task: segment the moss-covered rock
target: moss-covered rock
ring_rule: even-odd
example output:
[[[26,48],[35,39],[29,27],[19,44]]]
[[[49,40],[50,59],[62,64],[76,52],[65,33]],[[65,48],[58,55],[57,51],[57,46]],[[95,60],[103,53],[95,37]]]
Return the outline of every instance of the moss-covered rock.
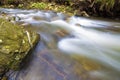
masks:
[[[29,31],[24,29],[24,28],[19,26],[6,21],[7,20],[1,19],[0,20],[0,76],[2,76],[7,70],[12,69],[14,70],[19,69],[20,65],[20,64],[22,61],[26,56],[33,46],[37,43],[39,39],[39,35],[36,33],[29,30]]]

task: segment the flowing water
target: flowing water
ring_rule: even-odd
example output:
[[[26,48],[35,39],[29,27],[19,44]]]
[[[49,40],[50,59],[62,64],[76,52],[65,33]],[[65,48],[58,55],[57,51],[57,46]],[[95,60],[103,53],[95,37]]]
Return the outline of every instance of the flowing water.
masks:
[[[37,32],[41,36],[41,40],[40,41],[33,52],[29,60],[30,61],[26,63],[25,67],[18,71],[11,71],[10,70],[8,74],[6,74],[9,78],[9,80],[120,80],[120,42],[119,44],[120,36],[120,22],[118,21],[107,20],[101,19],[90,18],[78,17],[73,16],[71,17],[61,13],[58,13],[51,11],[27,10],[13,9],[6,9],[2,8],[0,9],[1,15],[0,17],[5,18],[10,21],[16,24],[18,24]]]

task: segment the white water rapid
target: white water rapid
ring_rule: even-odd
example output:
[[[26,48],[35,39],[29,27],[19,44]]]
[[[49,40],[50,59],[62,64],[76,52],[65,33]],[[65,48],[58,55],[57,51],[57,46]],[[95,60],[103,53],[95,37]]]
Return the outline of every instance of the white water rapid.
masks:
[[[60,52],[62,55],[62,53],[66,55],[71,56],[72,59],[75,54],[77,57],[77,59],[81,60],[81,57],[85,57],[88,60],[94,61],[95,63],[99,63],[99,65],[102,65],[102,68],[97,70],[92,70],[88,71],[89,76],[93,77],[97,77],[102,78],[99,80],[120,80],[120,33],[120,22],[116,22],[108,20],[103,20],[91,18],[77,17],[73,16],[71,17],[65,16],[65,15],[61,13],[57,13],[50,11],[47,12],[43,11],[33,10],[5,9],[1,9],[0,11],[5,13],[7,14],[7,18],[11,17],[15,17],[16,21],[12,21],[15,23],[22,25],[26,27],[31,27],[32,29],[40,34],[42,38],[42,41],[46,43],[39,46],[37,50],[39,52],[41,48],[42,47],[47,45],[46,50],[51,51],[56,50]],[[40,71],[39,63],[35,59],[31,62],[36,65],[30,65],[29,69],[24,71],[23,72],[28,71],[26,74],[26,76],[19,77],[22,73],[22,70],[19,74],[18,77],[18,79],[11,79],[14,80],[48,80],[47,76],[46,78],[38,77],[39,76],[38,71]],[[64,31],[68,34],[64,34],[64,36],[61,36],[56,32],[60,30],[60,31]],[[56,78],[58,79],[48,79],[51,80],[73,80],[73,78],[69,79],[61,79]],[[88,79],[84,79],[74,78],[74,80],[90,80]],[[58,40],[54,38],[53,35],[57,35]],[[99,79],[95,79],[93,80],[97,80]],[[94,79],[89,79],[92,80]]]

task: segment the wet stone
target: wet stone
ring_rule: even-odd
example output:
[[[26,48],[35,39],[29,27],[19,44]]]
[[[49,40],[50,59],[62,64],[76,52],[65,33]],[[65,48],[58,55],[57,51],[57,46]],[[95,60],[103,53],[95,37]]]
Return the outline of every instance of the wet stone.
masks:
[[[34,47],[39,40],[39,35],[37,33],[30,31],[32,30],[27,30],[22,27],[19,26],[6,21],[7,20],[1,19],[0,20],[0,77],[2,77],[4,73],[5,73],[9,70],[16,70],[20,68],[20,64],[24,58],[28,55],[29,51]]]

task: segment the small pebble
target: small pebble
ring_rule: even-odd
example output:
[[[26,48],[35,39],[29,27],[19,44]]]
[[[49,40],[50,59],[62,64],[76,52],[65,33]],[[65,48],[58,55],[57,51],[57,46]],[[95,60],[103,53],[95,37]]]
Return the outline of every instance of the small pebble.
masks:
[[[0,38],[0,43],[2,43],[3,42]]]

